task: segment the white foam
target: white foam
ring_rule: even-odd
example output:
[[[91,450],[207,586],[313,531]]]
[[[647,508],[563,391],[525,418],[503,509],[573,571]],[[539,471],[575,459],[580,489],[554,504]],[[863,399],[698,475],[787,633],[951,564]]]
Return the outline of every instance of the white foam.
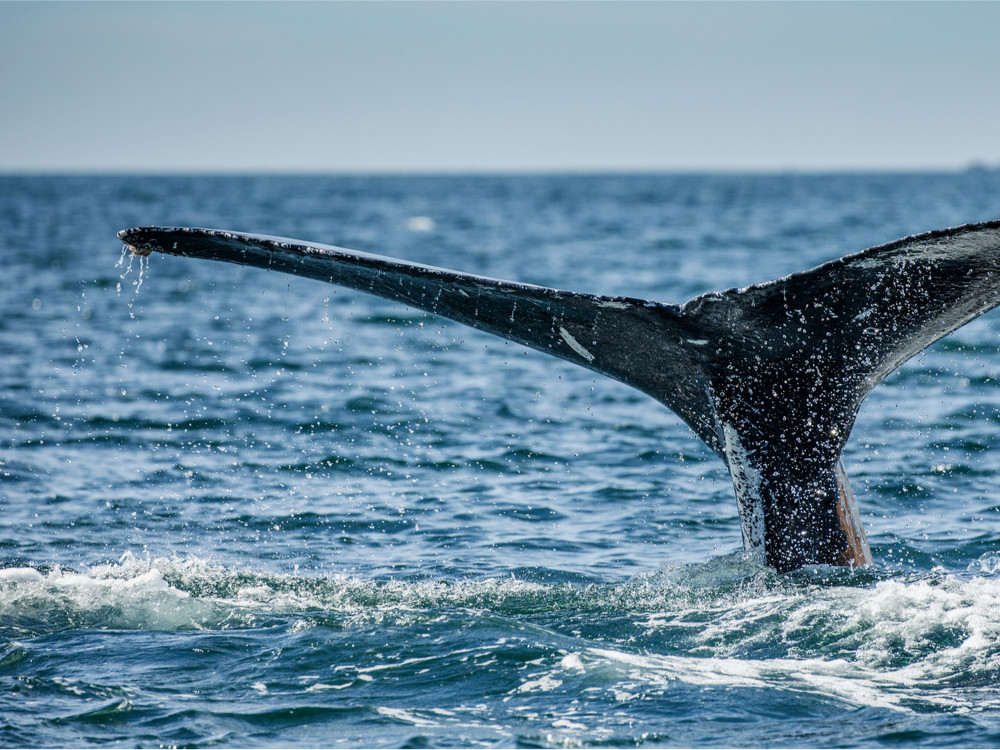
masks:
[[[0,581],[19,582],[40,582],[45,580],[45,576],[38,571],[32,568],[9,568],[7,569],[0,569]]]
[[[810,585],[752,567],[736,554],[699,566],[678,566],[618,583],[580,585],[525,582],[510,577],[467,581],[381,581],[345,576],[316,578],[229,569],[197,559],[138,559],[126,554],[119,562],[74,572],[23,567],[0,570],[0,610],[40,623],[73,621],[77,626],[159,630],[250,626],[262,612],[292,614],[296,628],[313,627],[299,612],[342,612],[345,627],[368,626],[386,617],[396,626],[426,621],[429,609],[505,610],[526,605],[532,611],[555,609],[628,616],[635,630],[654,644],[661,632],[689,653],[632,653],[626,642],[575,640],[574,646],[554,650],[523,664],[524,673],[510,695],[598,689],[617,701],[656,694],[675,682],[734,688],[767,688],[829,696],[857,706],[880,706],[902,711],[933,704],[957,712],[973,712],[995,702],[992,677],[1000,666],[1000,576],[936,573],[877,581],[867,572],[831,571],[832,580]],[[338,691],[362,682],[373,682],[397,669],[413,671],[441,654],[371,664],[335,666],[333,679],[313,675],[303,687],[311,691]],[[488,659],[507,639],[499,635],[495,642],[447,655],[457,661],[479,654]],[[977,570],[997,572],[1000,556],[990,552],[982,557]],[[772,658],[755,658],[762,644],[768,644]],[[953,690],[955,682],[972,687]]]
[[[541,676],[536,679],[531,679],[524,682],[515,689],[517,693],[543,692],[550,692],[563,684],[561,680],[547,674]]]
[[[7,608],[24,616],[37,616],[44,622],[52,612],[72,612],[74,620],[86,626],[128,629],[158,629],[169,630],[195,628],[211,624],[215,619],[212,608],[167,583],[157,568],[128,559],[117,565],[96,566],[83,572],[67,572],[57,566],[47,573],[31,568],[17,568],[0,571],[0,608]]]
[[[575,653],[570,653],[563,657],[559,664],[563,669],[572,670],[583,670],[584,667],[579,654]]]
[[[437,722],[423,718],[412,712],[397,708],[380,707],[376,707],[376,711],[380,714],[400,722],[416,726],[422,726],[426,727],[433,726],[438,726]]]
[[[836,696],[854,704],[906,710],[900,703],[900,697],[884,691],[870,678],[859,674],[852,664],[842,659],[825,660],[813,659],[769,659],[753,660],[733,658],[704,658],[700,657],[637,655],[611,649],[591,649],[590,653],[606,662],[626,668],[631,678],[656,685],[664,685],[673,681],[706,686],[753,688],[775,688],[784,690],[816,692]]]

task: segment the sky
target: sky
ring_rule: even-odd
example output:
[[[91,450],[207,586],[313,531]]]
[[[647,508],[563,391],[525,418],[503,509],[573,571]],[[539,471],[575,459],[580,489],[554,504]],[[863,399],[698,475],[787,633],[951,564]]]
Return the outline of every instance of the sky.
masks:
[[[536,2],[214,2],[0,2],[0,172],[423,172],[960,169],[976,163],[1000,167],[1000,3]]]

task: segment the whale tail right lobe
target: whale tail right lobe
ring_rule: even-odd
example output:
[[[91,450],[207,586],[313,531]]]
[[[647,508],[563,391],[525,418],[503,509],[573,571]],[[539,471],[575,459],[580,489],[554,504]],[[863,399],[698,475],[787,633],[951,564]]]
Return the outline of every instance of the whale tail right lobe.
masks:
[[[949,332],[1000,303],[1000,221],[923,234],[880,246],[771,282],[695,298],[682,307],[682,315],[703,331],[700,361],[709,383],[721,452],[730,467],[739,499],[745,546],[780,571],[809,563],[858,564],[870,560],[842,466],[838,482],[838,463],[860,406],[869,391],[903,362]]]
[[[745,547],[758,559],[782,571],[810,563],[863,564],[871,560],[847,481],[838,461],[866,393],[895,368],[945,334],[1000,303],[1000,221],[922,234],[873,248],[782,279],[698,297],[681,306],[641,300],[576,293],[482,277],[334,247],[278,238],[207,229],[146,227],[121,231],[119,236],[135,250],[205,258],[277,270],[358,289],[438,314],[584,366],[638,388],[673,409],[729,466],[737,495]]]

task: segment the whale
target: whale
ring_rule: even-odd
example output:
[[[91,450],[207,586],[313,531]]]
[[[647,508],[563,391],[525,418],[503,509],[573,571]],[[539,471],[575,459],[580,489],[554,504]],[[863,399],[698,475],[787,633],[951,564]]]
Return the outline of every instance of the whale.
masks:
[[[158,253],[239,264],[292,274],[381,296],[477,328],[608,376],[644,392],[674,412],[728,466],[734,489],[746,557],[783,573],[809,565],[866,566],[873,560],[842,456],[861,404],[872,389],[902,363],[953,330],[1000,304],[1000,220],[930,231],[873,247],[779,279],[703,294],[682,304],[568,291],[476,275],[333,246],[273,236],[194,227],[135,227],[118,232],[126,248],[139,255]]]

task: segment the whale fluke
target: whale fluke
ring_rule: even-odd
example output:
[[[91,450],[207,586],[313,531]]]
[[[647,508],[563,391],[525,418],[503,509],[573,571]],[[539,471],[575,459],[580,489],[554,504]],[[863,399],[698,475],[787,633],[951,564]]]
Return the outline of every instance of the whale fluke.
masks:
[[[452,319],[584,366],[641,390],[675,411],[728,465],[736,491],[745,548],[756,559],[784,572],[807,564],[864,565],[872,560],[840,457],[862,401],[874,386],[903,362],[939,338],[1000,303],[1000,220],[921,234],[876,247],[774,281],[702,295],[682,305],[564,291],[468,274],[330,246],[274,237],[208,229],[144,227],[124,230],[118,236],[135,252],[198,257],[272,269],[345,286],[392,299]]]

